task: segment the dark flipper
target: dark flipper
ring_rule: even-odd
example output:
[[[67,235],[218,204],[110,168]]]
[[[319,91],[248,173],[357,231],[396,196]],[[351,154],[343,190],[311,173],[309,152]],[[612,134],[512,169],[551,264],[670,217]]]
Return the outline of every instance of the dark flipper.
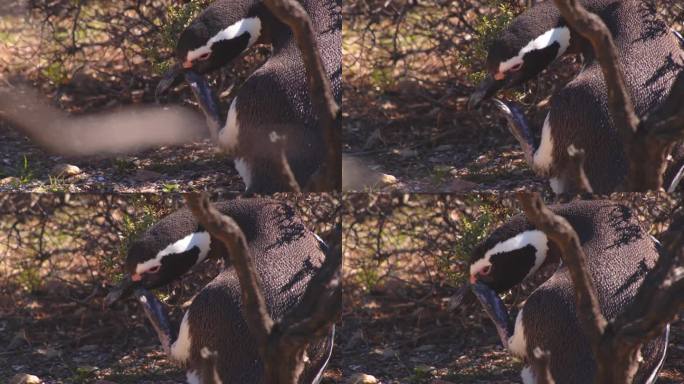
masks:
[[[171,344],[175,341],[176,337],[171,331],[171,327],[166,308],[151,292],[143,288],[136,289],[135,294],[152,326],[156,332],[162,345],[164,352],[169,356]]]
[[[210,132],[212,140],[216,143],[218,142],[218,132],[223,126],[220,111],[216,97],[213,91],[203,76],[191,71],[187,71],[185,74],[185,78],[190,86],[197,101],[205,116]]]
[[[507,309],[499,296],[491,288],[479,282],[472,285],[471,288],[473,292],[482,305],[485,311],[493,322],[496,328],[502,344],[504,348],[508,348],[508,340],[513,333],[513,326],[510,320]]]
[[[526,161],[531,168],[534,168],[533,158],[535,149],[534,140],[529,123],[524,114],[519,108],[512,103],[506,103],[498,99],[493,99],[494,104],[504,116],[508,122],[509,130],[520,144],[522,148],[524,155]]]

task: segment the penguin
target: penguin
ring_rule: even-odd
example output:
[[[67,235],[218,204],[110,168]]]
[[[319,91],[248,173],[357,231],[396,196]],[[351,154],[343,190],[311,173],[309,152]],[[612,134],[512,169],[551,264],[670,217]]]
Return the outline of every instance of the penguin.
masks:
[[[220,0],[212,3],[181,33],[176,49],[176,58],[179,64],[165,75],[157,90],[158,95],[184,79],[199,89],[194,93],[211,126],[217,125],[216,139],[220,149],[234,157],[234,164],[246,187],[246,193],[267,194],[289,190],[288,180],[280,176],[282,153],[274,142],[284,138],[284,152],[294,177],[300,186],[306,186],[313,174],[322,167],[326,154],[323,129],[313,108],[308,86],[306,69],[292,31],[275,17],[260,0]],[[331,82],[333,95],[337,103],[341,102],[341,26],[341,0],[301,0],[300,3],[309,14],[326,74]],[[215,100],[202,75],[212,72],[226,65],[252,46],[260,43],[272,45],[272,53],[266,62],[243,83],[232,101],[226,119],[222,120]]]
[[[596,371],[596,365],[588,338],[584,335],[576,311],[574,287],[568,269],[561,262],[559,248],[529,222],[521,213],[491,233],[472,253],[469,268],[471,288],[495,325],[504,346],[512,354],[524,360],[526,364],[521,373],[523,384],[536,383],[535,373],[530,364],[530,359],[536,346],[550,353],[550,371],[557,384],[590,384]],[[633,299],[649,270],[653,268],[661,252],[659,245],[639,224],[635,214],[626,206],[610,201],[579,201],[548,207],[555,213],[565,218],[576,231],[587,259],[588,271],[593,281],[603,315],[609,320],[620,314]],[[635,384],[654,384],[665,360],[669,334],[669,324],[663,334],[643,346],[641,352],[643,359],[634,380]],[[531,293],[516,316],[514,322],[509,321],[508,312],[499,295],[528,279],[541,277],[536,275],[542,266],[556,266],[555,272]]]
[[[256,342],[251,336],[242,311],[240,284],[223,243],[209,234],[196,220],[189,208],[182,208],[157,222],[132,243],[128,249],[125,268],[137,288],[151,289],[163,286],[179,278],[195,266],[210,258],[224,259],[224,270],[203,288],[193,299],[183,318],[178,331],[174,332],[160,303],[150,294],[136,294],[172,361],[186,368],[187,383],[264,383],[263,365]],[[291,207],[285,203],[266,199],[237,199],[214,204],[216,209],[235,220],[244,233],[253,262],[260,279],[268,310],[274,320],[279,321],[299,303],[309,283],[325,259],[327,248],[324,242],[307,228]],[[308,361],[299,383],[318,384],[332,353],[334,332],[333,325],[327,337],[312,342],[307,351]]]
[[[593,53],[591,44],[567,24],[552,1],[537,3],[516,17],[509,26],[494,39],[488,51],[487,64],[489,78],[483,81],[469,99],[468,106],[474,109],[484,100],[495,95],[499,90],[519,85],[537,76],[559,58],[565,55],[582,54],[584,64],[577,76],[555,93],[550,100],[550,109],[541,128],[541,140],[535,141],[523,115],[516,107],[499,102],[497,106],[509,120],[509,127],[522,146],[528,163],[537,174],[549,178],[551,187],[555,193],[560,194],[573,188],[562,177],[569,158],[568,150],[572,146],[585,152],[585,171],[594,192],[605,194],[616,190],[626,177],[628,164],[618,132],[609,113],[607,91],[601,68]],[[661,104],[668,95],[677,75],[684,70],[684,52],[677,37],[659,17],[655,7],[649,0],[582,0],[582,5],[602,19],[612,34],[624,72],[626,85],[638,116],[646,116]],[[675,176],[684,165],[676,161],[671,165],[679,168],[666,174],[665,189],[672,190]]]

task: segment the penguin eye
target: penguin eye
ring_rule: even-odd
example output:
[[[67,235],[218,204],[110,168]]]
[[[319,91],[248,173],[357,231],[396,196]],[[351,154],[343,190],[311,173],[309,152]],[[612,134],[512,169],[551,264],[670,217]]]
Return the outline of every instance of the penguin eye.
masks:
[[[153,274],[159,272],[160,268],[160,266],[155,266],[144,272],[147,273],[151,273]]]
[[[197,58],[197,60],[202,61],[208,60],[211,55],[211,53],[209,52],[204,54],[203,54]]]
[[[510,72],[516,72],[520,70],[522,68],[523,64],[524,63],[518,63],[509,69]]]
[[[491,270],[491,265],[486,265],[488,266],[484,266],[479,273],[480,274],[485,276],[490,274]]]

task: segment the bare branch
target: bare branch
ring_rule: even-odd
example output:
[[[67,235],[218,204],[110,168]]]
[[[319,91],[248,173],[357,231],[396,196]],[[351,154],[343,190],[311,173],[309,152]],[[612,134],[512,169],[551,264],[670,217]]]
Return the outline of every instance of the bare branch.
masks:
[[[203,194],[189,194],[185,197],[189,207],[201,225],[214,236],[224,243],[229,254],[239,280],[242,292],[246,321],[260,348],[266,348],[274,322],[268,313],[259,278],[254,267],[244,234],[238,225],[232,218],[222,215],[210,204],[207,196]],[[266,354],[265,349],[261,352]]]
[[[228,217],[222,215],[211,206],[206,195],[190,194],[185,197],[191,210],[200,223],[215,237],[219,239],[225,244],[239,279],[243,297],[245,318],[250,330],[255,337],[264,364],[265,382],[276,384],[296,384],[305,367],[305,352],[311,342],[327,336],[331,326],[341,313],[341,225],[337,226],[326,258],[318,273],[310,281],[300,303],[287,314],[283,320],[275,322],[268,314],[259,279],[254,268],[244,235],[235,221]]]
[[[524,211],[530,222],[545,233],[559,248],[562,259],[569,271],[576,290],[576,297],[579,319],[584,330],[591,340],[599,340],[608,324],[601,311],[595,289],[587,268],[586,258],[578,237],[572,226],[562,217],[555,214],[545,206],[539,194],[537,193],[519,192],[518,197]]]
[[[684,236],[679,225],[674,225],[664,237],[664,249],[656,265],[647,275],[634,298],[623,312],[614,320],[609,323],[602,315],[593,284],[586,265],[586,256],[583,252],[576,233],[565,219],[555,214],[546,207],[538,194],[520,192],[518,196],[524,211],[530,221],[541,230],[559,247],[562,260],[569,270],[575,289],[579,321],[590,340],[596,361],[596,383],[626,384],[631,383],[639,367],[640,361],[640,350],[646,342],[661,335],[665,327],[684,307]]]
[[[327,150],[327,158],[322,170],[313,177],[306,189],[310,191],[328,191],[341,190],[341,131],[339,125],[339,107],[333,98],[331,84],[324,68],[314,31],[309,15],[300,4],[292,0],[265,0],[264,2],[272,13],[292,30],[303,58],[306,70],[312,103],[319,117],[321,125],[324,130],[324,134]]]

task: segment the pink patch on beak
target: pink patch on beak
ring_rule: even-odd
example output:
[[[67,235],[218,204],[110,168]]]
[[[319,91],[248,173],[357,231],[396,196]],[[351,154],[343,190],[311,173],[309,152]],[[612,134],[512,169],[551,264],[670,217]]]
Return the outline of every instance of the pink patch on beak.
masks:
[[[182,66],[184,67],[182,68],[188,69],[192,68],[193,64],[191,61],[185,61]]]
[[[470,275],[469,279],[471,284],[475,284],[477,281],[476,276],[472,275]]]
[[[505,77],[505,75],[503,73],[499,72],[495,74],[494,77],[495,80],[499,80],[499,81],[504,79]]]
[[[142,280],[142,276],[139,274],[135,274],[131,275],[131,280],[135,282],[141,281]]]

